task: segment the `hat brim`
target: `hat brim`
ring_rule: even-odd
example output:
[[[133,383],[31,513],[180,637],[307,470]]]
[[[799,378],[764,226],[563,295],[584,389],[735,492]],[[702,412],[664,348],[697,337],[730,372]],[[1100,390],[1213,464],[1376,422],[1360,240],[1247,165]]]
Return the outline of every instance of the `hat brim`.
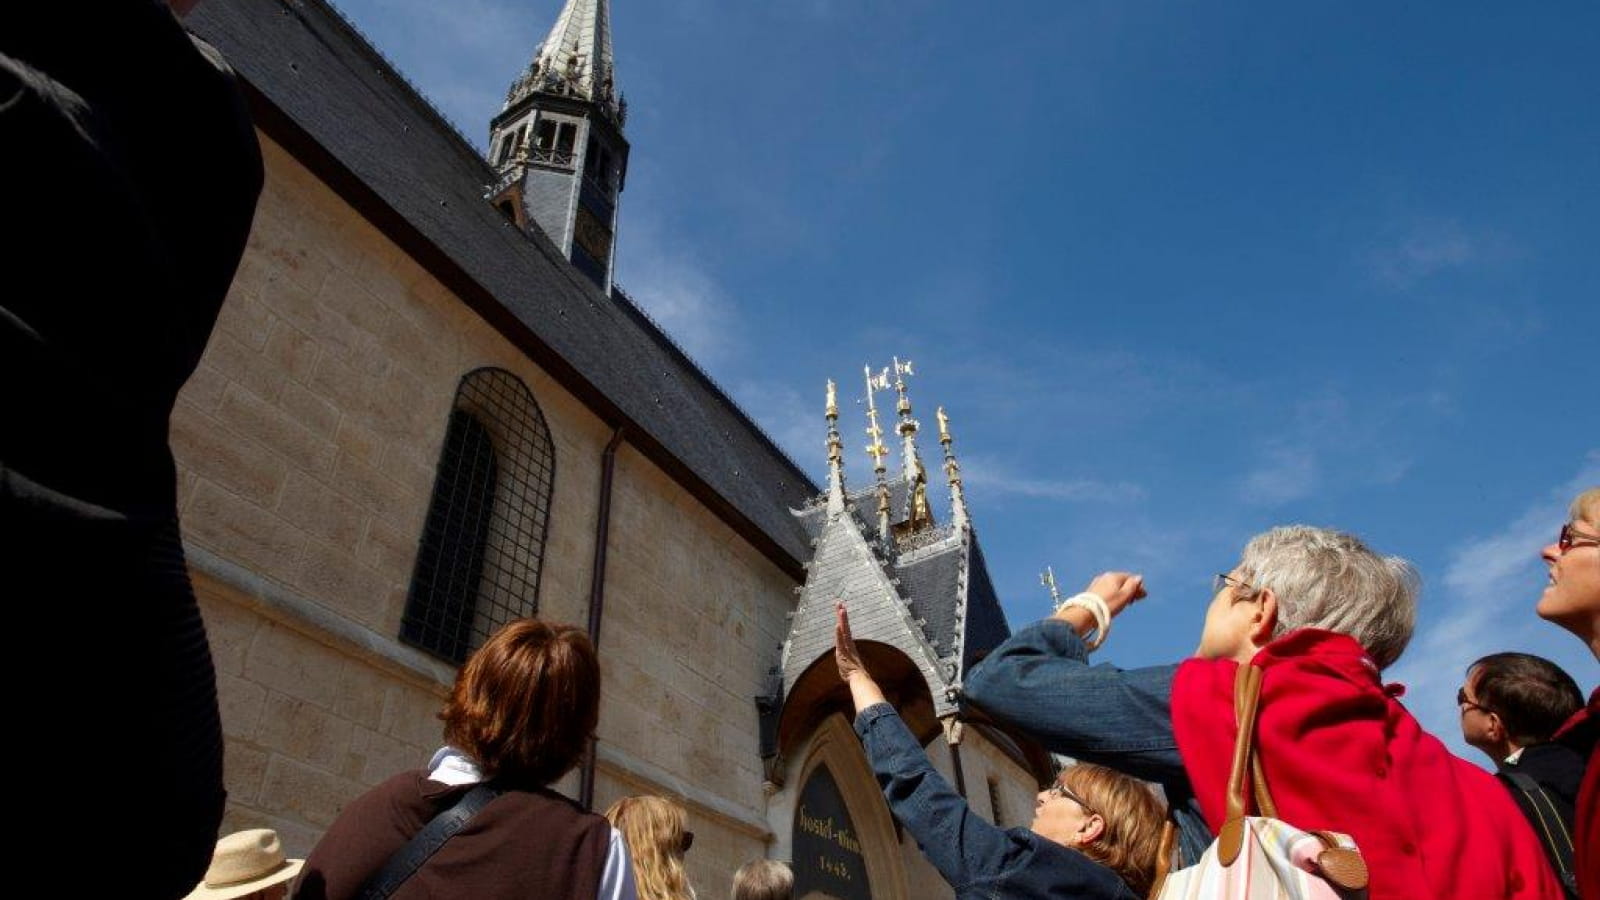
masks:
[[[245,882],[216,887],[209,887],[203,882],[182,900],[233,900],[292,879],[299,874],[304,865],[305,860],[287,860],[283,867],[265,876]]]

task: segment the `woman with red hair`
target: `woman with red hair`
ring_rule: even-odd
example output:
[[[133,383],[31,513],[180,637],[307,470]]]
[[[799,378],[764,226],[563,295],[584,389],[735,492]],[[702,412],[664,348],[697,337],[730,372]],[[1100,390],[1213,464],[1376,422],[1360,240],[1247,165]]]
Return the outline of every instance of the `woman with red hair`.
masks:
[[[376,873],[439,813],[449,809],[482,782],[500,790],[393,892],[393,898],[571,898],[575,900],[636,900],[631,865],[620,835],[603,819],[548,788],[577,763],[598,722],[601,672],[593,645],[582,630],[529,618],[507,624],[474,653],[460,672],[443,713],[445,745],[425,768],[400,773],[350,803],[309,855],[297,896],[303,900],[348,900],[359,896]]]

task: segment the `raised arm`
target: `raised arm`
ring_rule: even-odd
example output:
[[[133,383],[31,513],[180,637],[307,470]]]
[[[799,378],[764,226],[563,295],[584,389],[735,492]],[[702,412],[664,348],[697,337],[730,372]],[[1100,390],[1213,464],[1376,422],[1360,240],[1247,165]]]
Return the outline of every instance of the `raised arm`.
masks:
[[[842,678],[848,683],[857,712],[855,725],[876,778],[893,813],[914,838],[929,861],[958,892],[972,885],[1003,885],[1007,877],[1029,862],[1043,839],[1024,829],[1003,830],[974,813],[966,802],[932,766],[926,754],[862,664],[849,629],[848,616],[841,604],[837,605],[836,658]],[[1087,859],[1082,858],[1082,871],[1071,868],[1078,859],[1073,853],[1056,879],[1066,884],[1081,879],[1085,887],[1100,882]]]
[[[1095,625],[1086,609],[1067,606],[1053,617],[1016,633],[967,674],[963,688],[966,700],[998,720],[1032,735],[1051,751],[1107,765],[1136,776],[1164,783],[1184,778],[1171,723],[1170,702],[1175,665],[1124,670],[1108,664],[1090,665],[1083,635]],[[1139,577],[1110,572],[1095,579],[1088,591],[1104,597],[1114,616],[1144,593]]]

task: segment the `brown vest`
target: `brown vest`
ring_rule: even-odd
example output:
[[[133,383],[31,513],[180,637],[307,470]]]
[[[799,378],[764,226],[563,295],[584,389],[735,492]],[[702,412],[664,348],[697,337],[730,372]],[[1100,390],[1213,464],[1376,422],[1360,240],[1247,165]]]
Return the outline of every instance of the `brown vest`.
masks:
[[[393,896],[394,900],[420,900],[445,898],[595,900],[609,847],[610,827],[604,818],[587,812],[568,799],[547,789],[510,790],[493,800],[447,842]],[[348,804],[308,857],[297,893],[296,900],[354,900],[364,883],[426,823],[465,794],[471,786],[451,787],[427,780],[425,770],[415,770],[395,776]]]

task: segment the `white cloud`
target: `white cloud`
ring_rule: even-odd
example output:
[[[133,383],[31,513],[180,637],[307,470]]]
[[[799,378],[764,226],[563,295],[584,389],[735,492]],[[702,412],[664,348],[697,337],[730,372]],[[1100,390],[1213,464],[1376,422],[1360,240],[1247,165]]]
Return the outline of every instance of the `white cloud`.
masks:
[[[1373,276],[1382,284],[1394,290],[1405,290],[1437,274],[1502,259],[1509,254],[1509,246],[1504,237],[1489,231],[1470,229],[1453,219],[1426,218],[1391,227],[1369,254],[1368,264]]]
[[[805,396],[791,384],[757,379],[735,380],[727,388],[739,404],[760,424],[763,429],[796,464],[820,483],[826,477],[826,424],[823,414],[824,392],[819,387],[812,396]]]
[[[1115,503],[1142,499],[1146,492],[1141,485],[1123,481],[1109,482],[1090,479],[1055,479],[1041,478],[1017,471],[1000,460],[979,456],[967,456],[960,459],[964,483],[967,487],[988,495],[1010,495],[1028,498],[1072,502],[1092,502]]]
[[[724,289],[691,248],[671,240],[651,220],[634,220],[620,231],[618,252],[618,284],[692,357],[703,365],[725,361],[736,343],[737,316],[734,306]]]
[[[1465,540],[1452,554],[1437,591],[1424,591],[1419,629],[1402,661],[1389,671],[1387,678],[1408,685],[1407,707],[1457,754],[1482,765],[1487,759],[1461,742],[1454,692],[1471,662],[1489,653],[1513,649],[1550,658],[1586,685],[1593,682],[1594,660],[1578,640],[1560,628],[1537,618],[1532,608],[1544,581],[1544,566],[1537,553],[1552,540],[1559,525],[1566,520],[1567,505],[1580,490],[1600,482],[1600,452],[1590,451],[1575,478],[1555,487],[1496,532]]]
[[[1264,459],[1243,477],[1242,494],[1247,502],[1263,505],[1277,505],[1310,496],[1319,483],[1319,466],[1316,458],[1310,449],[1304,446],[1282,444],[1268,447],[1263,453]]]

